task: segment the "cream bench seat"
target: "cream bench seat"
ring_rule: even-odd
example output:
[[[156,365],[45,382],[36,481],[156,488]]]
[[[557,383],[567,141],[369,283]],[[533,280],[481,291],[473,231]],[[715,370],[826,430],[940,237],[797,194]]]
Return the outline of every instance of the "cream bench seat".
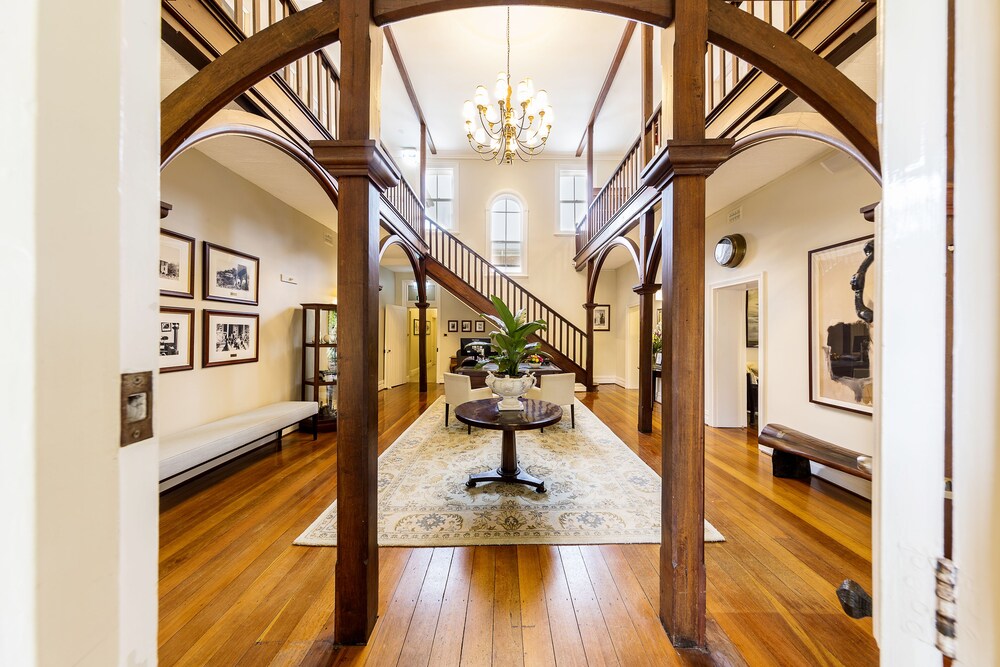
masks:
[[[316,439],[318,403],[310,401],[287,401],[268,405],[166,436],[160,438],[159,453],[159,477],[161,490],[168,488],[270,442],[276,440],[280,449],[283,429],[306,419],[313,418],[313,439]]]

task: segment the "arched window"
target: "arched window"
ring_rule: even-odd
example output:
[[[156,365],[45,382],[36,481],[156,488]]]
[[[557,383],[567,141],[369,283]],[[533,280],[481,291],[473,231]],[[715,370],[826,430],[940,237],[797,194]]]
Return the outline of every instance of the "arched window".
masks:
[[[507,273],[515,274],[524,273],[524,254],[523,231],[524,209],[520,201],[513,195],[505,194],[497,197],[493,202],[490,209],[490,230],[492,263]]]

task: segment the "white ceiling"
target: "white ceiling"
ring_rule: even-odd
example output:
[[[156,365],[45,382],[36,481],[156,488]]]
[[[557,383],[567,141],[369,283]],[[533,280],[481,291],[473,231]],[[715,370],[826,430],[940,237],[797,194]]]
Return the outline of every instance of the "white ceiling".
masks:
[[[463,102],[473,97],[476,86],[482,84],[492,92],[498,72],[506,69],[505,7],[486,7],[441,13],[400,22],[391,26],[439,153],[464,155],[469,150],[462,115]],[[530,75],[538,88],[548,91],[555,119],[546,154],[575,153],[625,25],[625,20],[593,12],[539,7],[512,7],[511,12],[511,74],[514,82]],[[617,101],[609,100],[604,117],[611,119],[607,136],[595,141],[595,148],[618,154],[638,135],[638,112],[634,123],[624,123],[615,116]],[[634,80],[634,91],[622,85],[623,105],[629,105],[627,97],[639,101],[638,39],[633,37],[634,64],[623,66],[619,73],[620,80]],[[401,98],[384,85],[383,114],[400,105],[409,105],[404,92]],[[383,115],[383,128],[390,133],[396,131]],[[385,55],[385,69],[393,68],[391,56]],[[629,137],[623,141],[616,138],[618,133]]]

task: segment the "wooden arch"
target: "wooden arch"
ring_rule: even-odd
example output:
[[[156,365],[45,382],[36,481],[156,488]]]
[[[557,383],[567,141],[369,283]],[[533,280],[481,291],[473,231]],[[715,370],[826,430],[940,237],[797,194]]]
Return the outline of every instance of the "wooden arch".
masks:
[[[639,280],[642,281],[644,275],[640,258],[640,251],[638,246],[632,239],[625,237],[617,237],[600,251],[594,262],[594,267],[587,289],[587,304],[594,303],[596,288],[604,263],[613,249],[617,247],[624,247],[629,253],[631,258]]]
[[[212,139],[227,136],[246,137],[273,147],[290,157],[307,171],[330,198],[335,207],[339,203],[337,184],[327,170],[314,159],[313,155],[285,137],[267,129],[243,124],[225,124],[197,132],[182,143],[162,161],[160,168],[161,172],[178,156],[189,148]]]
[[[336,0],[326,0],[282,20],[243,41],[207,65],[161,102],[161,158],[169,155],[215,113],[265,77],[300,58],[338,40],[340,23],[339,4]],[[873,166],[879,167],[874,101],[832,65],[783,32],[721,0],[708,0],[708,40],[758,67],[807,102],[850,140]],[[671,22],[673,3],[669,0],[488,0],[479,3],[471,0],[374,0],[374,19],[380,25],[414,17],[464,7],[503,4],[566,7],[605,12],[629,19],[666,27]]]

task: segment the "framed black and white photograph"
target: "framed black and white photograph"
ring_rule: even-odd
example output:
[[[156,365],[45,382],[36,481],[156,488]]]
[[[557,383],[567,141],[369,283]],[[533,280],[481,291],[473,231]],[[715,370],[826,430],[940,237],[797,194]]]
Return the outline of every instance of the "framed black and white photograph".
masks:
[[[474,323],[474,331],[478,333],[485,333],[485,326],[486,322],[483,320],[476,320]]]
[[[447,320],[447,331],[450,333],[459,332],[459,320]]]
[[[610,322],[611,304],[599,304],[594,307],[592,315],[593,317],[593,327],[594,331],[610,331]]]
[[[159,269],[159,291],[162,296],[194,299],[194,283],[195,239],[188,236],[164,229],[160,229]]]
[[[461,332],[473,332],[473,325],[472,321],[468,320],[463,320],[461,324]]]
[[[161,373],[190,370],[194,368],[193,350],[194,346],[194,321],[195,313],[194,309],[170,307],[160,307],[159,330],[159,369]]]
[[[259,258],[214,244],[206,241],[203,245],[204,250],[203,254],[204,274],[203,299],[253,305],[258,305],[259,281]]]
[[[810,386],[809,401],[848,411],[871,415],[873,410],[872,361],[872,326],[859,316],[851,280],[866,259],[866,246],[873,241],[872,235],[810,251],[808,255]],[[875,292],[875,271],[869,271],[862,299],[864,307],[873,309],[872,296]]]
[[[258,358],[259,342],[259,318],[257,314],[209,310],[204,310],[203,315],[203,368],[225,365],[256,362]]]

